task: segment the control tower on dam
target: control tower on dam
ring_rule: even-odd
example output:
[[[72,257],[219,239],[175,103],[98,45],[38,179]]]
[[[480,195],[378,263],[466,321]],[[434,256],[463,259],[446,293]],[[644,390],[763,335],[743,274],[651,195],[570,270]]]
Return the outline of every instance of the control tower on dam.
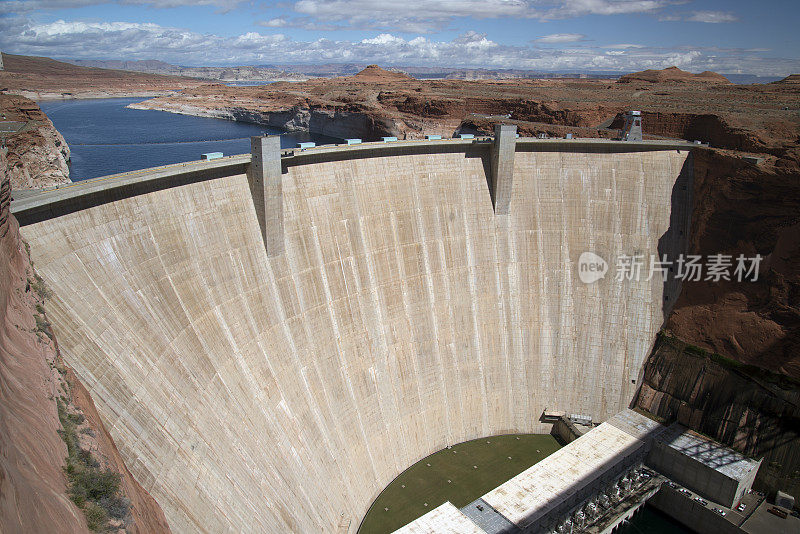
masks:
[[[63,355],[89,390],[130,471],[160,504],[174,532],[354,532],[372,501],[394,477],[418,460],[449,445],[484,436],[550,430],[539,419],[546,407],[589,415],[599,422],[627,407],[637,387],[640,369],[677,290],[660,276],[616,279],[615,259],[620,256],[680,253],[687,232],[692,173],[691,144],[506,138],[506,142],[453,140],[363,144],[276,155],[239,156],[72,185],[13,203],[37,269],[55,295],[47,307]],[[583,252],[592,252],[609,264],[605,277],[588,284],[579,279],[578,262]]]

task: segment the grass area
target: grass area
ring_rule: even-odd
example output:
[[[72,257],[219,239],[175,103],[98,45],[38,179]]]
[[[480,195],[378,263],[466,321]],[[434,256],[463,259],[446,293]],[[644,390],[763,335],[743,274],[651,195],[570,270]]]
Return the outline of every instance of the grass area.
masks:
[[[47,286],[44,280],[36,273],[34,273],[34,280],[27,280],[30,286],[41,298],[46,300],[51,298],[53,295],[51,290]]]
[[[460,508],[468,504],[502,483],[518,474],[561,447],[552,435],[535,435],[523,434],[488,437],[459,444],[430,455],[403,472],[380,494],[367,513],[359,529],[359,534],[377,534],[390,533],[447,501]]]

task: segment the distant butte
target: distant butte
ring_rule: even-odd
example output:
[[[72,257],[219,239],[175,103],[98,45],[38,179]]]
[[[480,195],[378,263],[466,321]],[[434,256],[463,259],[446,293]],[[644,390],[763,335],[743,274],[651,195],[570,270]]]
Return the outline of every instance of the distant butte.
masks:
[[[718,73],[707,71],[697,74],[681,70],[677,67],[673,66],[668,68],[660,70],[646,70],[625,75],[619,78],[618,83],[644,82],[657,83],[696,83],[719,84],[731,84],[730,80]]]
[[[796,85],[800,85],[800,74],[792,74],[781,80],[771,83],[776,84],[783,84]]]
[[[414,80],[415,79],[401,72],[391,71],[386,70],[377,65],[373,64],[366,67],[351,78],[354,81],[375,83],[378,82],[401,82]]]

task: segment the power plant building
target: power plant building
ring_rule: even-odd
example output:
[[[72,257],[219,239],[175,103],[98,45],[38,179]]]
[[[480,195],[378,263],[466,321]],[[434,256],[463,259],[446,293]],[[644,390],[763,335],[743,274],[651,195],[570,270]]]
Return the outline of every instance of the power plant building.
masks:
[[[735,506],[753,483],[761,461],[748,458],[728,447],[688,429],[680,424],[675,424],[658,437],[648,457],[648,465],[661,472],[677,483],[690,488],[707,499],[731,508]]]
[[[591,527],[593,532],[608,533],[633,514],[649,499],[663,489],[674,502],[681,508],[691,503],[701,532],[742,532],[712,508],[717,505],[733,508],[750,489],[761,461],[746,458],[728,447],[690,431],[678,423],[667,427],[630,409],[626,409],[458,511],[448,502],[395,532],[402,534],[428,534],[452,532],[468,518],[484,534],[543,534],[579,531]],[[713,503],[700,503],[700,496],[710,499]],[[678,487],[675,482],[694,492]]]

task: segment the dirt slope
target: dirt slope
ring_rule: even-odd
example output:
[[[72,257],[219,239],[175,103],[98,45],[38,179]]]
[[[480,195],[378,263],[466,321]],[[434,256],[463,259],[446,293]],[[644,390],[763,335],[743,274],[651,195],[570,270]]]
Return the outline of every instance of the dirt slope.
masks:
[[[24,56],[2,53],[4,69],[0,73],[0,93],[17,94],[35,99],[74,98],[78,97],[87,98],[109,96],[152,96],[169,93],[187,87],[194,87],[203,83],[195,79],[135,72],[78,66],[43,57]]]

